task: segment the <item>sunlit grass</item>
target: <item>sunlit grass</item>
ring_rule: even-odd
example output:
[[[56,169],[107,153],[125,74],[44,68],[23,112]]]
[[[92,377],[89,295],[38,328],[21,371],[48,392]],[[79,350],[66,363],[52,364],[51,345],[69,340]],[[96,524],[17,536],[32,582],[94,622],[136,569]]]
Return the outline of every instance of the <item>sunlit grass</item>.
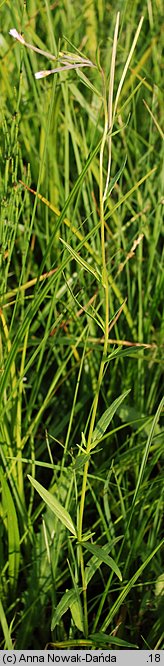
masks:
[[[108,8],[105,2],[84,2],[83,12],[79,3],[64,3],[63,7],[33,0],[28,8],[23,3],[1,3],[0,8],[3,24],[1,71],[1,203],[0,252],[1,270],[0,341],[1,557],[1,649],[40,649],[51,643],[55,647],[126,648],[163,648],[164,633],[162,541],[163,499],[162,381],[163,345],[163,265],[162,242],[163,220],[163,114],[161,56],[162,7],[159,2],[144,2],[142,20],[137,0],[131,7],[126,3]],[[34,73],[50,68],[40,50],[55,55],[59,72],[38,81]],[[34,46],[34,50],[12,37],[12,29],[24,34],[25,42]]]

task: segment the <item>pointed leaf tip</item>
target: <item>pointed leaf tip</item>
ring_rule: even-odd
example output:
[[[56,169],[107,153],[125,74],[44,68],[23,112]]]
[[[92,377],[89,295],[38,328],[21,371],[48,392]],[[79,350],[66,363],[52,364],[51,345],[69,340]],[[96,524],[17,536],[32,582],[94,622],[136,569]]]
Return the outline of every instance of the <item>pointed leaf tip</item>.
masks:
[[[48,491],[35,479],[29,475],[27,475],[31,483],[43,500],[49,507],[56,516],[65,527],[70,531],[73,536],[76,536],[76,530],[71,517],[67,510],[63,507],[61,503],[56,499],[52,493]]]

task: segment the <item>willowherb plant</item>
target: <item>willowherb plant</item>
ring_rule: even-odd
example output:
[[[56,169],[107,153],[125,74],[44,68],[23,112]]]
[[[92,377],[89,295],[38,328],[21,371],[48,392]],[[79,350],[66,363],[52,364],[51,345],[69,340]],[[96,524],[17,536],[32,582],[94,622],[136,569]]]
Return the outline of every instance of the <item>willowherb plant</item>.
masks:
[[[109,84],[106,80],[104,72],[99,64],[94,63],[80,53],[67,53],[60,51],[57,56],[42,50],[28,43],[15,28],[10,30],[10,35],[24,46],[56,62],[56,68],[35,72],[35,78],[40,79],[53,74],[57,74],[64,71],[74,70],[85,67],[98,68],[102,78],[102,101],[104,113],[104,122],[100,148],[99,169],[99,197],[101,240],[101,282],[104,292],[105,314],[103,326],[103,348],[97,380],[97,386],[93,400],[87,439],[83,435],[79,453],[83,469],[82,485],[80,497],[80,505],[77,512],[77,521],[75,526],[69,513],[56,498],[31,476],[28,477],[32,485],[59,520],[70,533],[72,538],[76,540],[78,546],[77,553],[77,569],[80,562],[83,599],[83,614],[81,609],[80,598],[81,587],[77,592],[77,584],[75,583],[73,589],[66,592],[62,598],[62,611],[60,602],[53,616],[52,623],[52,629],[67,608],[71,608],[74,602],[79,603],[80,614],[82,618],[81,625],[84,635],[88,636],[87,584],[94,574],[93,560],[90,564],[90,577],[84,561],[84,549],[91,553],[96,563],[104,562],[121,581],[122,575],[116,561],[108,555],[110,547],[98,547],[91,542],[92,533],[83,534],[83,524],[90,458],[92,452],[100,441],[107,429],[117,409],[126,397],[129,391],[124,391],[104,412],[100,419],[96,421],[100,392],[107,362],[111,359],[108,353],[109,319],[109,279],[106,262],[105,239],[105,218],[104,207],[106,199],[109,194],[112,157],[112,136],[120,95],[131,59],[142,27],[143,17],[140,19],[129,54],[125,63],[120,81],[114,99],[114,88],[115,72],[120,16],[118,12],[116,19],[112,49]],[[108,144],[108,161],[107,174],[104,181],[104,151]],[[127,260],[133,255],[136,248],[143,238],[143,233],[138,238],[133,244]],[[80,264],[80,257],[68,244],[64,242],[67,249]],[[87,263],[81,260],[83,266],[87,271]],[[128,593],[129,588],[127,585],[123,599]],[[109,625],[108,619],[104,624],[105,630]],[[131,586],[137,578],[131,580]],[[120,314],[122,309],[121,305]]]
[[[36,47],[32,45],[25,41],[22,35],[14,28],[9,31],[9,34],[13,37],[23,45],[32,50],[46,57],[50,60],[54,60],[54,61],[58,62],[58,67],[50,70],[45,70],[39,71],[35,73],[35,78],[38,79],[43,78],[51,74],[58,73],[62,71],[86,67],[96,67],[91,60],[80,55],[76,56],[74,53],[69,53],[59,52],[58,57],[52,54]]]

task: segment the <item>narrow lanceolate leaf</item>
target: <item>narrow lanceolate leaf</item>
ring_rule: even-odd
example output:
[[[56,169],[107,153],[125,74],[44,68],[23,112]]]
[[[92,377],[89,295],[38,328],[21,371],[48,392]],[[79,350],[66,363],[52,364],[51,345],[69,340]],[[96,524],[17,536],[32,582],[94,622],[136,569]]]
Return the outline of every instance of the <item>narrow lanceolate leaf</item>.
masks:
[[[104,413],[98,422],[95,429],[93,433],[91,447],[91,449],[93,449],[101,439],[108,427],[116,411],[122,402],[131,390],[127,390],[116,399]]]
[[[67,529],[75,536],[76,536],[76,530],[70,515],[68,512],[53,495],[42,486],[39,482],[34,479],[29,475],[27,475],[30,481],[33,486],[37,491],[43,500],[49,507],[56,516]]]
[[[55,609],[52,619],[51,626],[51,631],[53,631],[56,625],[59,624],[61,618],[77,599],[77,594],[74,588],[66,591],[63,596],[59,603]]]
[[[111,644],[115,645],[120,646],[125,649],[128,648],[134,649],[138,649],[138,646],[129,642],[124,640],[119,637],[108,634],[106,634],[102,632],[97,632],[93,634],[90,634],[90,638],[92,638],[94,645],[96,642],[97,646],[100,646],[100,649],[105,649],[105,645],[109,650],[109,645]]]
[[[106,564],[112,569],[112,571],[116,574],[120,581],[122,581],[122,576],[119,568],[113,559],[106,553],[106,549],[104,547],[100,547],[93,544],[90,544],[82,542],[82,544],[85,548],[85,549],[93,554],[97,559]]]
[[[83,614],[82,609],[80,598],[81,597],[76,597],[70,605],[70,609],[74,624],[78,629],[79,631],[84,632]]]
[[[95,278],[99,281],[100,281],[100,276],[97,271],[78,254],[70,245],[61,238],[60,239],[60,240],[68,250],[70,253],[73,259],[74,259],[88,272],[89,272],[94,275]]]
[[[77,457],[73,466],[76,471],[79,471],[83,466],[84,468],[85,463],[89,460],[90,457],[89,454],[83,453],[85,454],[82,454],[78,456]]]
[[[103,560],[100,558],[98,559],[96,555],[92,555],[92,556],[87,564],[85,575],[87,585],[93,577],[95,573],[100,566]],[[109,545],[109,543],[104,546],[103,547],[103,551],[107,554],[108,554],[115,544],[120,541],[123,537],[124,536],[118,536],[120,537],[116,537]]]
[[[109,185],[106,192],[104,199],[104,201],[109,197],[116,183],[117,183],[121,176],[125,166],[127,158],[125,158],[123,163],[120,168],[115,175],[109,182]]]

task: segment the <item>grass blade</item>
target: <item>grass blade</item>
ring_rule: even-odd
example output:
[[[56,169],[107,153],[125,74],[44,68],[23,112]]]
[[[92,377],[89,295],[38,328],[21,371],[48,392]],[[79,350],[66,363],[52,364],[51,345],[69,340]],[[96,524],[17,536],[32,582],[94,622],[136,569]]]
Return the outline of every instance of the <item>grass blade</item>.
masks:
[[[120,405],[129,393],[130,389],[124,393],[117,398],[104,413],[99,420],[95,428],[92,436],[92,440],[91,449],[95,448],[95,447],[100,440],[103,435],[108,427],[116,411]]]
[[[13,648],[13,645],[10,634],[9,629],[3,607],[1,600],[0,601],[0,620],[2,628],[4,634],[5,642],[5,649],[10,650],[14,649]]]
[[[102,631],[106,631],[106,630],[111,622],[118,611],[120,607],[120,606],[124,601],[128,595],[130,591],[144,570],[148,565],[159,550],[164,544],[164,539],[163,539],[150,554],[142,564],[137,570],[130,580],[128,582],[121,592],[116,601],[113,605],[108,614],[101,628]]]
[[[75,536],[76,536],[76,531],[72,520],[71,517],[67,511],[53,495],[48,491],[37,481],[29,475],[27,475],[32,485],[39,494],[43,500],[49,507],[56,516],[67,529]]]
[[[77,599],[77,595],[75,590],[73,589],[71,590],[67,590],[60,601],[55,610],[52,619],[51,626],[51,630],[53,631],[56,625],[59,624],[61,618],[70,607],[75,603]]]
[[[109,566],[119,579],[121,582],[122,580],[122,576],[119,568],[113,559],[109,556],[108,555],[105,549],[105,548],[92,544],[88,544],[88,542],[82,542],[82,544],[87,551],[88,551],[94,555],[99,561],[103,562]]]

